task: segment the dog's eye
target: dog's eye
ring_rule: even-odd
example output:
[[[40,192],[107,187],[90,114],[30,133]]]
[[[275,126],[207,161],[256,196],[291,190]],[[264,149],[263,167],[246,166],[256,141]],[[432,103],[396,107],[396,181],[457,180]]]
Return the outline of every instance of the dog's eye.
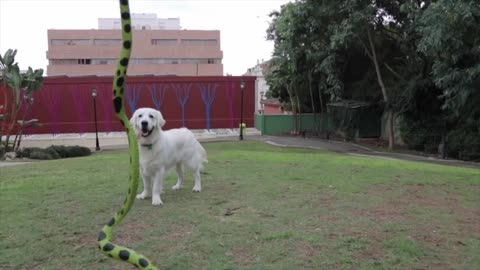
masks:
[[[154,118],[153,115],[152,116],[150,113],[149,118],[153,119]]]
[[[142,114],[138,114],[140,115],[137,117],[141,118],[142,116]]]

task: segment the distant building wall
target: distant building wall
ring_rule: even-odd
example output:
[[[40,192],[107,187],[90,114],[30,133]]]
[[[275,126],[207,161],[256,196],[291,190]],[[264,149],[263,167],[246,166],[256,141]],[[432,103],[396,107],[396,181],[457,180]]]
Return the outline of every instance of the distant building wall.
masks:
[[[189,76],[223,76],[223,53],[220,47],[220,31],[214,30],[133,30],[133,46],[130,63],[127,74],[131,76],[140,75],[166,75]],[[47,76],[110,76],[114,74],[117,63],[117,59],[121,49],[121,30],[57,30],[49,29],[48,34],[48,46],[47,57],[48,61]]]
[[[258,112],[262,110],[262,106],[261,103],[269,89],[269,87],[266,80],[264,75],[264,71],[269,64],[269,61],[263,61],[263,58],[262,61],[257,61],[257,65],[253,67],[248,69],[246,73],[243,75],[248,76],[256,76],[256,90],[255,101],[256,99],[255,107],[255,111]]]
[[[131,16],[132,28],[139,30],[151,30],[155,29],[166,30],[181,30],[180,22],[180,18],[157,18],[157,15],[153,13],[149,13],[145,14],[132,13]],[[98,29],[121,29],[121,22],[120,18],[98,18]]]

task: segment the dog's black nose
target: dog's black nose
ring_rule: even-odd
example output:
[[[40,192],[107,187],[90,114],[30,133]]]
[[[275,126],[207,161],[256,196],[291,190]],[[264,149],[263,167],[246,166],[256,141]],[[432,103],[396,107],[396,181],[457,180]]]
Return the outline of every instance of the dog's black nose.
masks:
[[[148,127],[148,122],[146,121],[142,121],[141,124],[142,127]]]

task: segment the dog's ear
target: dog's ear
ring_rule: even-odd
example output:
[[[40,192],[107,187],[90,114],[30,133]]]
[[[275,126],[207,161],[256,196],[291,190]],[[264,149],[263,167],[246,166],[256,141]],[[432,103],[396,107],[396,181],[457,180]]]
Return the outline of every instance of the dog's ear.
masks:
[[[139,111],[135,111],[133,115],[132,116],[129,121],[131,126],[136,129],[137,129],[136,122],[137,114],[138,114],[137,112]]]
[[[158,123],[157,123],[159,128],[163,127],[164,126],[166,122],[162,115],[160,111],[157,110],[156,113],[157,111],[157,119]]]

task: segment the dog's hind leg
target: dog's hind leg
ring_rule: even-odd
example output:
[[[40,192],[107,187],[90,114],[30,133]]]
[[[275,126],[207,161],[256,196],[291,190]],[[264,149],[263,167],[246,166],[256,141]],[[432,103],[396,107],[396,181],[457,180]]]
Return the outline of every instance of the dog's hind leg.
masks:
[[[201,190],[201,181],[200,170],[197,170],[193,172],[194,181],[194,185],[193,190],[195,192],[200,192]]]
[[[183,166],[181,162],[178,162],[176,165],[176,170],[178,178],[177,177],[177,182],[172,188],[173,190],[177,190],[181,188],[183,184],[184,178]]]

